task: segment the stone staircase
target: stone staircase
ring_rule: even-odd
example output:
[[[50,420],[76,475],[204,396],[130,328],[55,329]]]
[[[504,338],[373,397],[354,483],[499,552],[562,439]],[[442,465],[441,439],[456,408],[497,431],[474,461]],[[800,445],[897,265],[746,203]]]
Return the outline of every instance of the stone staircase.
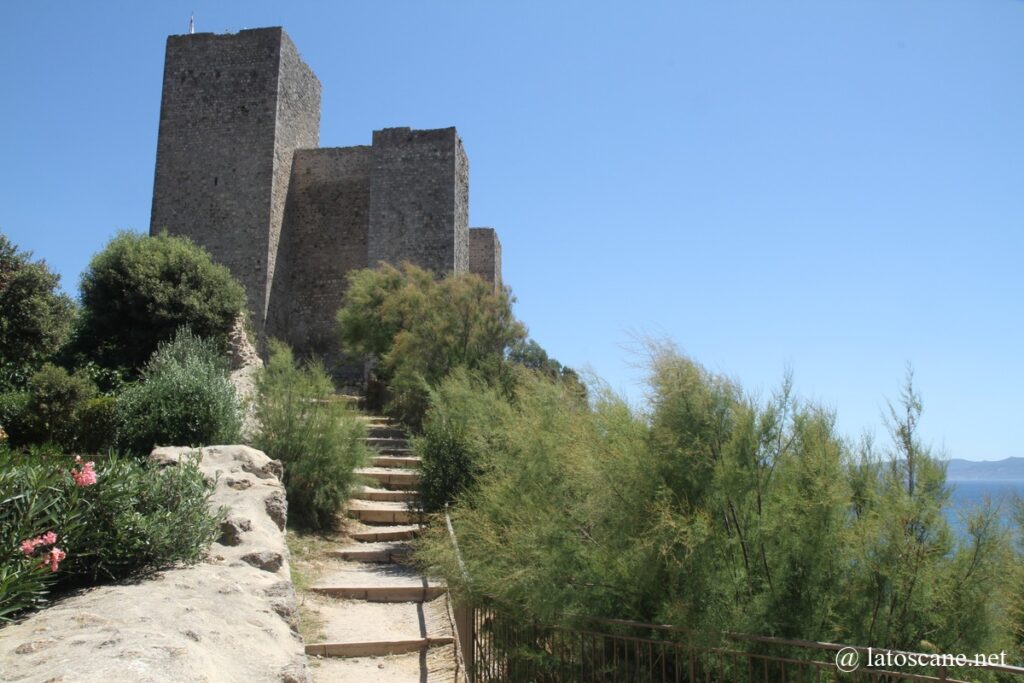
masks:
[[[455,680],[455,654],[445,586],[420,574],[406,563],[410,550],[409,542],[419,533],[422,516],[418,509],[419,458],[412,455],[404,430],[387,418],[368,417],[368,444],[376,453],[370,466],[356,471],[369,483],[359,488],[348,505],[347,540],[323,551],[326,568],[310,588],[325,641],[306,644],[306,652],[314,659],[313,676],[315,681],[346,682],[351,681],[414,682]]]

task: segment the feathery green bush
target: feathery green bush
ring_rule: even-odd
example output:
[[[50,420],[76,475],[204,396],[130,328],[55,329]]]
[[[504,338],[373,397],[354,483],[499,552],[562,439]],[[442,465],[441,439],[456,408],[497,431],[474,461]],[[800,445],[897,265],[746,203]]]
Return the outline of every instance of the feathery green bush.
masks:
[[[510,295],[506,289],[495,293],[493,286],[472,274],[451,274],[441,279],[409,263],[400,269],[388,265],[350,273],[344,306],[338,313],[338,329],[344,351],[352,357],[370,360],[388,389],[389,399],[385,409],[412,429],[418,430],[429,405],[429,394],[455,367],[465,367],[497,385],[509,379],[505,356],[510,347],[525,336],[525,328],[512,316]]]
[[[550,624],[571,622],[576,614],[680,625],[712,637],[726,631],[937,652],[1020,652],[1011,627],[1021,614],[1006,607],[1021,599],[1021,554],[991,511],[974,514],[965,539],[954,539],[942,511],[949,497],[942,466],[915,436],[921,406],[910,382],[891,421],[893,448],[885,454],[847,443],[837,432],[832,412],[794,398],[788,381],[768,400],[753,399],[733,380],[711,373],[669,347],[654,347],[649,371],[649,412],[638,414],[608,391],[592,392],[588,406],[563,384],[536,376],[517,382],[514,397],[490,424],[471,411],[476,431],[501,436],[483,441],[457,419],[483,392],[462,378],[440,386],[425,425],[428,446],[438,419],[436,448],[453,462],[471,463],[475,482],[455,497],[451,512],[468,579],[463,574],[443,527],[435,528],[418,553],[421,563],[438,568],[458,593],[495,604],[506,616]]]
[[[334,525],[335,518],[356,483],[355,469],[366,462],[368,453],[365,443],[365,426],[352,409],[335,398],[330,378],[320,365],[311,363],[299,368],[290,349],[283,343],[272,340],[270,360],[258,378],[257,418],[261,428],[254,445],[273,458],[281,460],[284,466],[284,479],[289,505],[289,521],[299,527],[327,529]]]
[[[512,408],[507,398],[479,377],[462,368],[456,368],[430,395],[431,406],[425,418],[422,435],[413,438],[411,444],[416,454],[422,458],[421,475],[419,487],[421,503],[427,512],[439,511],[471,489],[485,464],[480,454],[490,453],[504,436],[502,429]]]

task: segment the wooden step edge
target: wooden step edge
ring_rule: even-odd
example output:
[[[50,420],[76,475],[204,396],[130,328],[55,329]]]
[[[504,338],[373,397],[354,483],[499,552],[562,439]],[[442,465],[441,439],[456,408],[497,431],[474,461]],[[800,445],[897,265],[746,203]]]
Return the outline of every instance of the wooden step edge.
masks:
[[[381,447],[372,449],[374,455],[372,457],[384,456],[401,457],[420,457],[418,456],[414,456],[415,452],[413,448],[403,448]]]
[[[356,548],[339,549],[327,551],[326,555],[343,560],[385,564],[392,563],[397,563],[407,559],[411,553],[411,547],[398,547],[396,548],[368,548],[364,549]]]
[[[315,643],[305,645],[305,651],[307,655],[326,657],[372,657],[403,654],[420,651],[433,647],[453,644],[454,639],[450,636],[439,636],[422,638],[384,641],[376,641],[341,643]]]
[[[373,602],[425,602],[430,601],[444,594],[446,590],[443,586],[312,586],[309,590],[334,597]]]
[[[377,455],[370,459],[374,467],[393,468],[416,468],[422,465],[422,461],[420,457],[410,456]]]
[[[365,531],[353,532],[349,534],[349,538],[358,542],[368,542],[366,543],[408,540],[413,540],[419,535],[419,530],[402,530],[394,531],[382,530],[380,531]]]
[[[415,479],[419,479],[421,475],[420,471],[406,468],[375,468],[383,471],[371,471],[372,467],[355,468],[355,474],[359,476],[380,479],[378,478]]]
[[[420,478],[419,473],[411,470],[397,470],[390,472],[368,472],[356,470],[356,475],[375,480],[386,487],[395,489],[408,490],[415,488],[419,484]]]
[[[423,513],[411,510],[390,510],[368,509],[350,509],[348,512],[349,516],[366,523],[405,525],[422,523],[424,519]]]
[[[414,490],[397,490],[380,489],[376,490],[363,490],[354,492],[352,496],[352,500],[359,500],[377,502],[415,502],[418,497],[418,492]]]

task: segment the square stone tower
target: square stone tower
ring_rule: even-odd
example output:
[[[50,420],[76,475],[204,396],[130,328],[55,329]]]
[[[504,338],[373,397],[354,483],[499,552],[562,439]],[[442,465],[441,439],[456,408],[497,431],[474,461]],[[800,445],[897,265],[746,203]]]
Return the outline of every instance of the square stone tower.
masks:
[[[469,267],[470,272],[479,276],[486,281],[494,285],[495,291],[499,291],[502,287],[501,244],[495,229],[488,227],[478,227],[469,229],[469,252],[470,256]]]
[[[493,228],[468,229],[468,158],[455,128],[425,130],[395,128],[373,131],[371,145],[337,148],[319,148],[320,84],[282,28],[262,28],[231,34],[171,35],[167,41],[150,232],[187,236],[205,248],[243,284],[259,341],[275,336],[289,343],[300,357],[322,357],[338,378],[361,373],[361,364],[343,357],[338,343],[335,316],[344,299],[350,272],[386,262],[397,266],[407,261],[441,275],[473,271],[501,288],[501,245]]]
[[[214,260],[227,266],[246,289],[255,327],[262,337],[275,268],[294,150],[318,147],[321,92],[320,83],[283,30],[277,26],[223,35],[209,33],[171,36],[167,40],[150,233],[184,234],[211,252]]]
[[[372,139],[372,160],[369,218],[368,262],[372,268],[382,261],[394,264],[410,261],[439,275],[449,272],[466,272],[469,267],[468,193],[468,160],[455,128],[416,130],[408,128],[392,128],[374,131]]]

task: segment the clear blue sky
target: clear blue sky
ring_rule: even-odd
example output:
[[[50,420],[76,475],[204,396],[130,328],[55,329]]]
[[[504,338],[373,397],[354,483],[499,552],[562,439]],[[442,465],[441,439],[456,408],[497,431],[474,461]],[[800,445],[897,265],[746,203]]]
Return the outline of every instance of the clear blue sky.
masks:
[[[322,146],[368,144],[373,128],[458,126],[471,161],[471,224],[495,226],[504,244],[504,275],[518,296],[517,312],[540,343],[567,365],[590,368],[636,401],[644,396],[629,345],[637,332],[670,338],[698,361],[767,394],[790,367],[800,393],[837,409],[841,429],[852,436],[879,425],[886,397],[896,397],[906,362],[913,363],[925,403],[924,436],[952,456],[984,460],[1024,454],[1024,321],[1021,314],[1024,289],[1024,2],[1005,0],[865,0],[789,2],[336,2],[308,3],[175,1],[155,3],[12,3],[3,10],[0,190],[0,229],[56,267],[71,293],[86,262],[118,228],[148,230],[165,36],[185,32],[192,9],[200,32],[283,25],[323,83]]]

